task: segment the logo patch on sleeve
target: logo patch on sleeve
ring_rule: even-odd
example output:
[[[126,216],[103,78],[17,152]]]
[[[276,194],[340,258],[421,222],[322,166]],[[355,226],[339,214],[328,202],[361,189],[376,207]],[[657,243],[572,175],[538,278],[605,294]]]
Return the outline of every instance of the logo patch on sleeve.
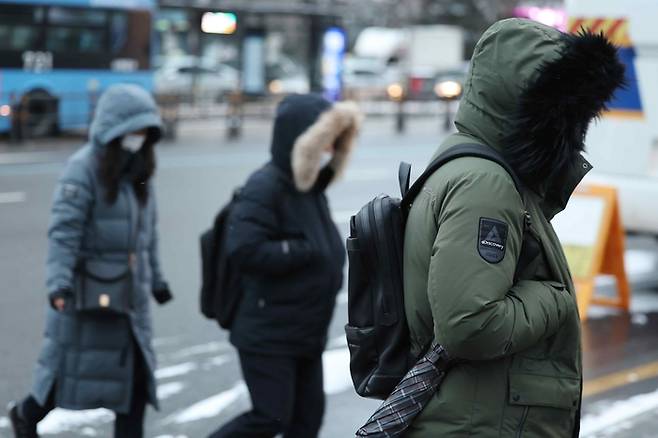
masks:
[[[508,225],[501,221],[482,217],[480,219],[478,235],[478,243],[477,247],[480,255],[487,262],[494,264],[498,263],[503,260],[505,255],[508,231]]]
[[[67,183],[63,183],[61,187],[62,195],[65,199],[74,199],[77,197],[79,189],[76,185]]]

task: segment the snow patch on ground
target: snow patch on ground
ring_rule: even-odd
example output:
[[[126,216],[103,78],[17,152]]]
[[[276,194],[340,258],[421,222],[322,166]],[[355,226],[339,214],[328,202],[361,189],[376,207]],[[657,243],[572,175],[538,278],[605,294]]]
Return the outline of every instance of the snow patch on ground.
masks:
[[[166,384],[158,385],[157,390],[157,395],[160,400],[164,400],[168,398],[181,392],[186,386],[181,382],[171,382]]]
[[[646,314],[642,313],[637,313],[639,314],[633,314],[631,320],[632,324],[637,325],[646,325],[648,322],[648,318]]]
[[[222,392],[216,395],[198,402],[180,412],[169,417],[164,420],[164,424],[174,423],[179,424],[192,422],[208,418],[212,418],[217,416],[228,407],[247,394],[247,389],[246,384],[242,381],[238,381],[231,389]]]
[[[336,349],[325,351],[323,355],[324,383],[324,390],[327,395],[334,395],[353,389],[349,366],[350,354],[347,348]]]
[[[658,389],[656,391],[631,397],[625,400],[617,401],[610,404],[608,408],[594,414],[583,416],[581,423],[581,437],[595,436],[600,433],[611,434],[623,427],[631,419],[646,412],[658,409]]]
[[[205,363],[204,368],[207,369],[214,367],[218,367],[230,362],[230,357],[227,355],[221,355],[210,359]]]
[[[243,381],[239,381],[232,388],[200,401],[181,411],[170,416],[163,420],[163,424],[182,424],[216,417],[230,406],[241,399],[248,396],[247,386]],[[352,383],[349,368],[349,350],[345,348],[338,348],[326,351],[323,355],[324,385],[326,395],[335,395],[352,389]],[[179,392],[183,387],[162,385],[158,388],[161,398],[163,388]],[[345,345],[344,337],[340,336],[341,340],[336,338],[330,343]],[[212,359],[218,363],[225,363],[227,358],[221,356]],[[180,382],[173,382],[181,385]]]
[[[155,372],[156,379],[165,379],[178,376],[187,374],[197,369],[197,364],[193,362],[188,362],[164,368],[157,369]]]
[[[114,413],[106,409],[101,409],[78,411],[69,411],[58,408],[54,410],[42,421],[38,424],[38,434],[56,434],[79,429],[86,425],[93,424],[95,425],[109,423],[113,421],[115,417]]]
[[[225,342],[209,342],[209,343],[197,345],[182,349],[175,353],[172,357],[178,359],[193,356],[222,351],[229,349],[231,347]]]
[[[654,312],[658,311],[658,294],[633,294],[631,301],[631,312],[635,314],[636,313],[647,313]]]
[[[633,294],[631,297],[630,311],[632,315],[644,315],[647,313],[658,312],[658,294],[644,293],[642,294]],[[588,319],[597,319],[620,314],[620,310],[606,307],[596,306],[591,306],[588,312]],[[642,317],[640,316],[638,320],[633,323],[642,324]]]

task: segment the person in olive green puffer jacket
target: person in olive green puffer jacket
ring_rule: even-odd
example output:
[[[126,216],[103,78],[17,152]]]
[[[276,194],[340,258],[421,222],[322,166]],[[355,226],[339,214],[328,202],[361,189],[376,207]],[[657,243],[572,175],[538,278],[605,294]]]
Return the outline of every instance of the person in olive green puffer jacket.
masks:
[[[452,358],[462,359],[450,369],[440,389],[407,431],[406,437],[497,437],[560,438],[578,436],[582,385],[580,327],[574,287],[564,254],[549,220],[565,207],[570,195],[590,167],[581,154],[588,124],[605,108],[605,104],[625,79],[616,50],[603,36],[590,34],[568,35],[530,20],[511,19],[500,21],[487,30],[475,48],[463,98],[455,122],[459,132],[448,137],[436,154],[460,143],[482,143],[501,151],[524,184],[519,194],[509,174],[497,164],[480,158],[464,157],[449,162],[432,175],[413,204],[407,221],[404,254],[405,309],[414,353],[418,354],[432,339],[444,346]],[[539,241],[541,250],[522,272],[515,272],[525,231]]]

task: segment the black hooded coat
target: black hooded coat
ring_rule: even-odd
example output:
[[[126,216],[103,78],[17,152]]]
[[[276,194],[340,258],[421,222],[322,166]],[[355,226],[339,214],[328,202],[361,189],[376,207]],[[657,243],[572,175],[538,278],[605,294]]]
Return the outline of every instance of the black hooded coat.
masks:
[[[343,103],[332,105],[321,97],[313,95],[295,95],[287,98],[279,105],[275,119],[270,162],[252,174],[243,188],[229,218],[228,251],[242,273],[243,298],[236,315],[230,339],[239,350],[253,353],[310,356],[323,352],[337,293],[342,288],[345,251],[341,238],[333,221],[324,191],[345,164],[359,121],[358,113],[352,105]],[[331,162],[321,169],[322,151],[327,144],[336,144],[336,152]]]

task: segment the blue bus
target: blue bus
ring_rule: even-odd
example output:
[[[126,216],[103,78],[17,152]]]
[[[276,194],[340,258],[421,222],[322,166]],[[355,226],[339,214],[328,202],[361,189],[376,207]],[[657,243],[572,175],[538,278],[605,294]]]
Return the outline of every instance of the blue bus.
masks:
[[[85,129],[89,124],[96,99],[105,88],[118,82],[132,82],[152,91],[153,83],[151,67],[151,25],[155,4],[153,0],[0,0],[0,133],[16,130],[25,136],[42,136],[65,130]]]

